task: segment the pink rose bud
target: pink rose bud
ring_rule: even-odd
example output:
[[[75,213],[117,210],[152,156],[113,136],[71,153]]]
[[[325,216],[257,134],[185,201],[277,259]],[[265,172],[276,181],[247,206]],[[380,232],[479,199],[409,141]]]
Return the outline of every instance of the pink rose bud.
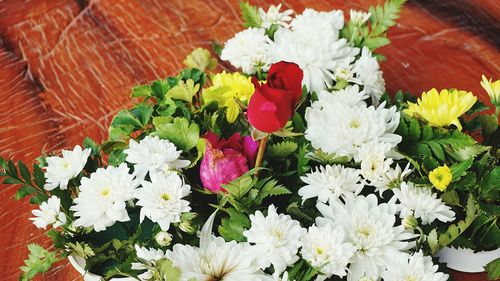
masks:
[[[200,177],[204,187],[212,192],[216,192],[221,190],[225,192],[221,185],[226,184],[237,178],[248,171],[250,167],[253,167],[258,148],[258,142],[247,136],[242,138],[238,132],[227,140],[218,138],[216,134],[209,132],[205,135],[206,143],[206,151],[200,166]]]

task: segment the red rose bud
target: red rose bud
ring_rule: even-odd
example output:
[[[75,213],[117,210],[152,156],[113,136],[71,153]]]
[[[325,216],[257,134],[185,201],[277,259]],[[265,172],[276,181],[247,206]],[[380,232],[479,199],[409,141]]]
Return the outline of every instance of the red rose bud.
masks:
[[[241,137],[239,133],[236,133],[227,140],[218,138],[214,133],[209,132],[205,135],[206,143],[206,151],[200,166],[200,177],[204,188],[214,192],[221,191],[225,191],[221,185],[226,184],[237,178],[248,171],[254,164],[258,147],[258,142],[253,140],[250,136]]]
[[[282,62],[272,65],[268,74],[267,83],[260,85],[254,78],[253,80],[255,91],[248,104],[247,115],[249,123],[255,128],[263,132],[270,133],[277,131],[284,127],[287,122],[291,117],[298,102],[302,94],[302,90],[301,86],[303,75],[302,71],[295,63]]]
[[[302,95],[302,88],[303,72],[297,64],[293,63],[285,62],[281,61],[272,65],[269,70],[267,77],[267,84],[272,88],[282,89],[285,90],[289,90],[293,92],[295,97],[294,104],[296,105],[299,101]]]

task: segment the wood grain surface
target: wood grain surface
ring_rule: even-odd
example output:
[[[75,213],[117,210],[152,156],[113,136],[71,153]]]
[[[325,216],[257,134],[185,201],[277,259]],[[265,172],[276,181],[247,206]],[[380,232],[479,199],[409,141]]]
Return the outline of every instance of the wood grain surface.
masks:
[[[104,140],[112,117],[118,110],[130,105],[129,93],[132,86],[172,74],[182,68],[182,59],[195,47],[210,47],[211,39],[221,43],[242,29],[237,0],[0,0],[0,155],[30,162],[41,153],[68,148],[80,143],[87,134],[98,141]],[[405,7],[400,22],[389,34],[394,43],[380,51],[389,58],[382,65],[390,93],[401,89],[418,94],[431,87],[468,89],[484,100],[485,96],[479,82],[482,74],[500,79],[500,0],[413,0]],[[26,244],[36,241],[48,243],[28,220],[31,208],[26,201],[12,201],[14,186],[0,186],[0,281],[16,280],[23,260],[27,254]],[[285,5],[300,13],[306,6],[322,10],[339,9],[347,11],[351,8],[365,9],[378,0],[286,0]],[[64,261],[37,280],[82,280],[77,273]],[[486,280],[483,274],[466,274],[454,272],[455,280],[464,281]],[[263,6],[275,1],[256,0],[250,2]]]

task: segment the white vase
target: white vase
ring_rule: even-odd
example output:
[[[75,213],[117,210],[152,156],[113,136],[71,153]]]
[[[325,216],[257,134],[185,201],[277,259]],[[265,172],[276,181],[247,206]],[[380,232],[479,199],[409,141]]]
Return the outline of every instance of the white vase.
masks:
[[[475,253],[470,249],[464,248],[454,248],[446,247],[437,252],[434,256],[438,257],[440,262],[447,263],[447,267],[451,269],[463,272],[473,273],[484,272],[484,266],[490,262],[500,257],[500,248],[492,251],[483,251]]]
[[[70,263],[83,277],[84,281],[100,281],[104,279],[100,276],[96,275],[89,272],[85,271],[85,267],[86,263],[85,259],[79,256],[74,255],[70,255],[68,259]],[[113,278],[109,280],[111,281],[137,281],[137,279],[129,277],[124,277],[122,278]]]

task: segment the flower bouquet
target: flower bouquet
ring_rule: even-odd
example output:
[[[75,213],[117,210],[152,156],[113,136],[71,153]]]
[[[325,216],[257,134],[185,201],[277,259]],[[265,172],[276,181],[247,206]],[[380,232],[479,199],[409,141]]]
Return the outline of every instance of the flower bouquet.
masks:
[[[131,94],[136,102],[132,108],[120,111],[113,119],[109,129],[109,140],[99,145],[87,137],[81,146],[52,155],[44,155],[29,169],[24,163],[0,158],[0,174],[6,184],[19,184],[16,200],[30,196],[30,203],[36,205],[32,220],[36,227],[46,229],[54,245],[48,249],[32,244],[20,279],[28,280],[50,268],[57,261],[68,257],[87,280],[360,280],[448,280],[448,275],[439,271],[435,254],[444,247],[461,247],[479,251],[498,249],[500,242],[498,215],[500,180],[498,130],[500,83],[483,78],[482,83],[497,111],[493,113],[469,92],[452,89],[439,91],[432,89],[417,99],[401,92],[388,96],[378,61],[385,59],[372,51],[390,43],[385,34],[394,23],[405,0],[389,0],[382,5],[370,8],[369,12],[351,11],[348,22],[341,11],[320,12],[310,9],[294,16],[292,10],[280,11],[281,6],[272,6],[266,11],[244,2],[240,4],[245,28],[223,45],[213,44],[220,63],[205,49],[196,49],[183,61],[187,67],[177,75],[135,87]],[[499,278],[500,262],[497,258],[486,266],[491,279]]]

